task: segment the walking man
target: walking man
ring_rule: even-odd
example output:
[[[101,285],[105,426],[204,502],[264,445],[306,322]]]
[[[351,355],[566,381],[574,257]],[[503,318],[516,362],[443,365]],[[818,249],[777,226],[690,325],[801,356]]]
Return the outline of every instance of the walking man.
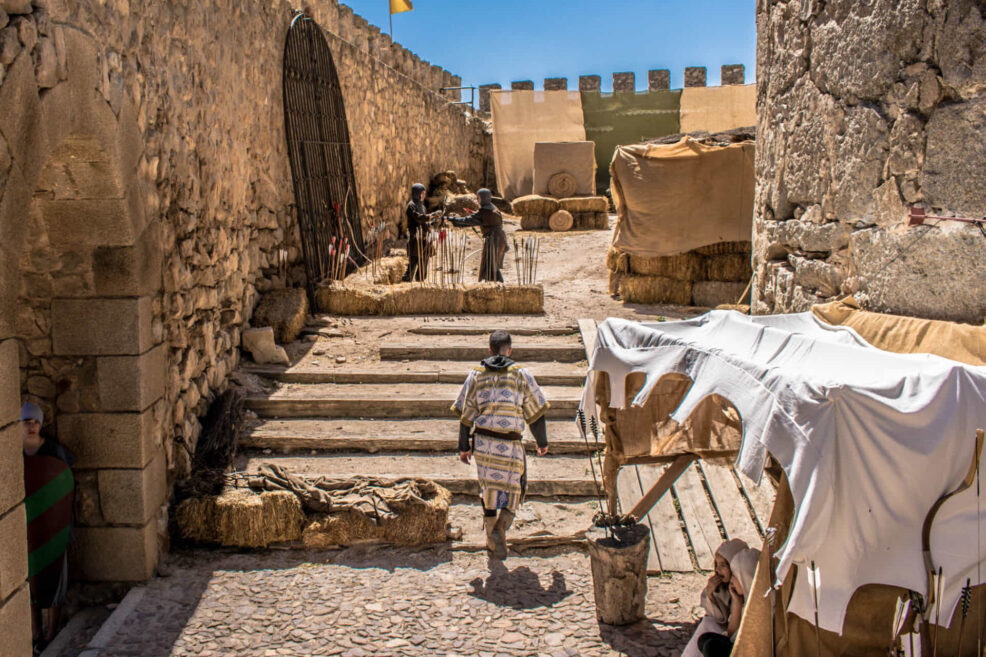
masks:
[[[506,331],[498,330],[491,334],[489,342],[489,356],[470,372],[452,408],[460,418],[458,447],[460,460],[467,465],[475,455],[477,468],[488,548],[498,560],[507,557],[506,533],[525,494],[527,485],[526,458],[521,440],[525,424],[529,426],[537,444],[537,456],[545,456],[548,451],[545,415],[549,405],[542,391],[529,371],[511,360],[511,336]]]

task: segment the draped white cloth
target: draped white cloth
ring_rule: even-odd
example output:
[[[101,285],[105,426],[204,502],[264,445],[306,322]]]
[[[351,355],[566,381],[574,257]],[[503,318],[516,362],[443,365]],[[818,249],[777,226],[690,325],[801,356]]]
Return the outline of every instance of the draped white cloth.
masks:
[[[976,429],[986,426],[986,370],[927,354],[896,354],[872,347],[852,329],[827,325],[810,313],[751,317],[732,311],[712,311],[692,320],[661,323],[639,323],[613,318],[601,322],[582,404],[587,413],[595,413],[594,376],[599,370],[609,373],[611,406],[642,405],[656,382],[667,373],[685,373],[694,383],[671,417],[682,423],[703,398],[715,393],[731,401],[743,420],[742,445],[737,445],[739,469],[758,481],[769,452],[785,471],[794,498],[794,515],[788,540],[777,551],[776,581],[781,582],[793,566],[800,569],[789,611],[813,622],[814,604],[807,568],[814,561],[818,576],[819,623],[822,628],[841,634],[845,611],[854,590],[867,583],[894,585],[928,594],[921,545],[921,528],[926,514],[939,497],[959,486],[974,458]],[[976,486],[946,501],[932,526],[931,545],[934,564],[943,568],[945,584],[941,604],[941,625],[947,625],[967,578],[978,584],[982,550],[979,530],[983,517]],[[633,400],[625,400],[624,376],[633,371],[647,372],[647,383]]]

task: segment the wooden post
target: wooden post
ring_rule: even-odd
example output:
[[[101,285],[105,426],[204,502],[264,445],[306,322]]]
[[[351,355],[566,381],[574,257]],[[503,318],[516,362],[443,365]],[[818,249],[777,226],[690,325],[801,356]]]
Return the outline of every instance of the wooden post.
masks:
[[[697,457],[693,454],[684,454],[677,457],[668,467],[661,476],[640,500],[635,505],[628,513],[639,521],[644,517],[670,488],[678,478]]]
[[[612,625],[628,625],[645,617],[645,608],[647,584],[647,563],[649,548],[650,534],[646,526],[638,524],[631,527],[614,528],[618,538],[609,537],[588,542],[597,620]]]

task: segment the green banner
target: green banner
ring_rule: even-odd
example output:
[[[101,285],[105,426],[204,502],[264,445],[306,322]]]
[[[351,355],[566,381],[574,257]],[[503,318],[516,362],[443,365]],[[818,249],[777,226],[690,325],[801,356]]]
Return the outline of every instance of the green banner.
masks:
[[[648,139],[656,138],[680,132],[680,120],[681,90],[667,91],[663,90],[637,93],[616,93],[582,92],[581,97],[584,120],[586,139],[595,142],[597,193],[602,194],[609,185],[609,166],[617,146],[635,144]]]

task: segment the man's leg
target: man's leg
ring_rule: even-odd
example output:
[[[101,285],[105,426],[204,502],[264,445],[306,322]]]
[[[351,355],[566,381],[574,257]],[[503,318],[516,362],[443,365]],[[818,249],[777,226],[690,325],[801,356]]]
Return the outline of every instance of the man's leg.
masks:
[[[484,516],[483,518],[487,549],[493,553],[495,550],[495,545],[493,541],[493,533],[498,520],[497,515],[495,510],[489,510],[484,507],[483,510]]]
[[[31,605],[32,631],[32,636],[35,641],[39,640],[42,635],[42,616],[41,609],[32,600]]]
[[[507,509],[500,509],[499,515],[495,523],[492,535],[494,550],[494,557],[501,560],[506,559],[507,557],[506,534],[514,519],[515,514]]]
[[[48,610],[48,623],[45,630],[45,641],[49,642],[53,640],[58,630],[61,606],[59,605],[55,605]]]

